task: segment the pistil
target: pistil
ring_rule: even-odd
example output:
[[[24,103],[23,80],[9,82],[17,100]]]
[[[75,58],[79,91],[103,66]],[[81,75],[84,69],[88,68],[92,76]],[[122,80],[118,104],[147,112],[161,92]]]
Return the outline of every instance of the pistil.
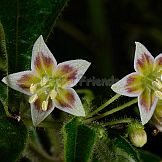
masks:
[[[45,86],[48,82],[49,81],[48,77],[44,76],[41,80],[40,83],[41,87]]]

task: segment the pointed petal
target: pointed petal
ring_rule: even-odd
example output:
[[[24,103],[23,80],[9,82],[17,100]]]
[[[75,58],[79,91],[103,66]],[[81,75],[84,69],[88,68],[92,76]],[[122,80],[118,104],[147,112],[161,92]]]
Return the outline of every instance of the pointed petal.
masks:
[[[145,46],[138,42],[135,42],[136,46],[135,54],[134,65],[135,71],[145,75],[150,73],[151,71],[152,73],[153,68],[154,58],[151,54],[146,48]]]
[[[127,96],[134,97],[138,96],[143,90],[142,81],[142,76],[141,76],[135,72],[133,73],[132,73],[126,76],[122,79],[120,80],[116,83],[112,85],[111,89],[115,92],[119,94]]]
[[[11,74],[3,78],[2,81],[3,82],[13,89],[14,89],[25,94],[29,95],[31,94],[29,90],[31,84],[34,83],[38,82],[39,80],[34,74],[33,72],[29,71],[22,71],[24,72],[20,72],[12,74]]]
[[[59,89],[58,93],[54,101],[57,108],[61,110],[76,116],[85,116],[85,112],[84,110],[80,99],[76,92],[71,88],[67,88],[69,89]]]
[[[153,114],[156,107],[156,106],[158,99],[155,95],[153,90],[149,89],[150,88],[145,88],[145,89],[142,93],[138,98],[138,104],[140,112],[141,120],[143,125],[147,123],[151,118]]]
[[[31,114],[34,127],[35,126],[36,126],[42,122],[54,109],[55,105],[54,107],[54,104],[52,100],[49,100],[48,107],[46,111],[43,111],[41,108],[42,103],[42,99],[38,98],[39,99],[35,101],[37,102],[31,104]]]
[[[53,55],[48,48],[45,43],[42,36],[40,36],[36,41],[33,47],[32,56],[31,69],[35,71],[36,71],[36,73],[40,75],[40,76],[45,74],[52,75],[52,72],[56,69],[57,63]]]
[[[160,54],[155,58],[154,65],[154,71],[158,71],[162,70],[162,54]]]
[[[72,61],[68,61],[58,64],[58,70],[56,76],[57,74],[57,78],[59,78],[59,83],[62,88],[62,86],[65,87],[72,87],[76,85],[82,77],[87,70],[90,65],[91,64],[87,61],[83,60],[70,60]],[[61,80],[60,78],[61,75]]]

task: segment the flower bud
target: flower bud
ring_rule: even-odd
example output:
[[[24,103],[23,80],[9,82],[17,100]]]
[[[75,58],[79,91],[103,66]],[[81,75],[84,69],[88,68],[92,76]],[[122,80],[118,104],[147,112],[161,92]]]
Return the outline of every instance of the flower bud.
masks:
[[[129,138],[132,144],[137,147],[143,147],[144,145],[145,143],[146,145],[147,139],[147,135],[144,129],[144,126],[137,122],[133,123],[131,123],[128,127],[128,132]]]

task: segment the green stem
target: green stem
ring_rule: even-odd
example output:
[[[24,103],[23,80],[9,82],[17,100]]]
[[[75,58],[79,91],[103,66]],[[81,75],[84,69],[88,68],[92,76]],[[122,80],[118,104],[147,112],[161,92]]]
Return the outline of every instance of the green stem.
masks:
[[[0,64],[1,70],[3,69],[5,75],[8,75],[8,58],[6,46],[6,41],[4,29],[2,24],[0,21],[0,54],[2,58],[0,59],[1,65]],[[1,99],[2,104],[3,104],[5,112],[8,117],[11,116],[10,112],[8,110],[8,86],[6,86],[6,100]]]
[[[110,104],[116,100],[122,95],[119,94],[117,94],[103,104],[98,108],[94,111],[90,113],[90,114],[85,117],[88,118],[89,118],[96,114],[100,111],[102,110]]]
[[[124,119],[116,120],[108,122],[101,124],[104,126],[110,126],[124,123],[130,123],[134,120],[131,118],[126,118]]]
[[[134,99],[122,105],[111,110],[99,115],[100,116],[96,116],[89,119],[85,120],[86,123],[88,123],[95,120],[100,119],[107,116],[119,111],[132,105],[136,103],[137,103],[137,99],[138,98]]]
[[[7,117],[11,117],[12,116],[8,110],[8,107],[5,106],[4,109]]]

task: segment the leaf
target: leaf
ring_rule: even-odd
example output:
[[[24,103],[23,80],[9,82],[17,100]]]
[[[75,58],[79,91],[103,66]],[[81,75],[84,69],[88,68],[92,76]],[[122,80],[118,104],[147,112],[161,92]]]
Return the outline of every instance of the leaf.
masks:
[[[3,105],[0,101],[0,117],[1,117],[5,116],[5,112],[3,108]]]
[[[121,136],[115,136],[114,138],[114,133],[112,137],[110,136],[109,138],[108,132],[107,132],[102,128],[100,128],[100,134],[98,137],[97,144],[96,142],[94,156],[92,157],[95,157],[92,162],[96,162],[97,160],[103,162],[138,162],[140,161],[138,153],[127,141],[126,139],[125,139]]]
[[[26,142],[27,136],[27,130],[25,126],[24,126],[22,122],[19,122],[15,120],[7,118],[8,117],[2,117],[4,118],[0,118],[0,152],[0,157],[1,161],[6,162],[15,162],[19,157],[22,151],[24,150]]]
[[[1,73],[5,74],[6,76],[7,72],[7,69],[8,71],[7,66],[7,60],[8,62],[7,58],[6,43],[5,39],[5,35],[3,27],[0,21],[0,69]]]
[[[6,75],[8,70],[7,64],[8,64],[7,54],[6,47],[5,35],[3,27],[0,21],[0,72],[2,75]],[[0,107],[2,110],[4,106],[4,108],[6,111],[7,113],[8,111],[7,112],[8,108],[8,99],[7,95],[8,87],[7,88],[4,84],[0,83],[0,102],[1,102],[3,106],[1,106]],[[4,116],[4,111],[2,111],[4,110],[0,111],[0,115],[2,115],[3,114]]]
[[[65,162],[74,162],[79,161],[84,162],[88,162],[90,158],[96,138],[96,134],[94,129],[90,128],[87,126],[83,124],[76,118],[74,118],[64,126],[63,133],[64,131],[64,154]]]
[[[4,27],[4,28],[6,35],[7,48],[9,63],[9,73],[18,72],[16,71],[23,70],[30,67],[30,62],[32,47],[39,35],[43,35],[46,39],[50,36],[49,35],[52,30],[57,18],[67,3],[68,0],[45,0],[47,1],[41,0],[27,0],[29,1],[23,0],[1,0],[0,11],[0,19]]]
[[[4,84],[0,82],[0,102],[1,102],[3,106],[3,107],[1,107],[0,106],[1,110],[4,106],[4,108],[6,110],[6,114],[8,111],[8,102],[7,97],[8,99],[7,95],[7,91],[8,87],[7,89],[6,85],[4,85]]]
[[[43,35],[47,40],[56,22],[56,20],[67,3],[68,0],[12,0],[1,0],[0,11],[0,19],[3,25],[6,37],[7,52],[8,62],[8,72],[9,74],[28,69],[30,70],[30,62],[32,52],[32,48],[34,43],[39,35]],[[9,89],[9,93],[8,97],[9,103],[8,107],[9,107],[11,113],[18,113],[19,109],[19,102],[21,97],[19,93],[13,90]],[[5,68],[6,63],[3,60],[2,69],[0,66],[0,70]],[[1,42],[0,48],[1,46],[1,51],[5,51],[4,47]],[[4,36],[1,28],[1,39],[3,40]],[[1,56],[0,59],[1,62]]]
[[[111,160],[113,161],[114,159],[114,162],[122,161],[123,162],[139,162],[139,157],[137,152],[129,143],[124,137],[120,136],[118,137],[117,137],[112,141],[113,145],[113,149],[115,153],[115,158]]]

